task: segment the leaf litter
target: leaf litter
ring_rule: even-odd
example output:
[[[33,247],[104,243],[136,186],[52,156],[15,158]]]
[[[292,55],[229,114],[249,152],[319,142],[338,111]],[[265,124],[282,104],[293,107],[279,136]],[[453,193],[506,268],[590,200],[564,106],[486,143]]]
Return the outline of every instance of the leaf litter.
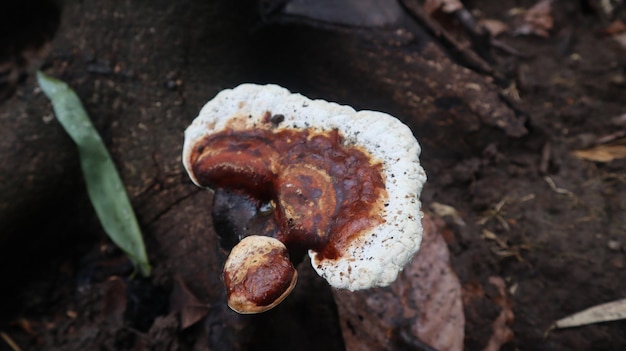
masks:
[[[550,329],[557,329],[575,327],[604,322],[626,319],[626,298],[594,306],[556,321]]]
[[[545,38],[550,36],[550,32],[555,24],[552,15],[552,0],[540,0],[527,10],[523,12],[522,23],[514,30],[514,34],[521,35],[534,35]]]
[[[599,145],[588,149],[578,150],[573,151],[573,155],[578,158],[586,160],[595,162],[606,163],[611,162],[618,159],[626,158],[626,145],[610,145],[606,144],[604,145]]]
[[[455,224],[461,226],[467,225],[457,210],[453,207],[449,205],[444,204],[437,202],[433,202],[430,206],[431,210],[440,217],[450,217]]]
[[[114,243],[124,251],[139,270],[143,276],[149,276],[151,269],[138,223],[127,194],[118,172],[100,136],[90,120],[80,100],[74,91],[66,84],[39,71],[37,75],[38,82],[43,92],[51,101],[56,117],[65,130],[77,145],[82,169],[89,198],[105,231]]]
[[[398,277],[396,281],[388,287],[351,292],[344,290],[335,290],[334,293],[338,308],[346,349],[353,350],[392,349],[463,350],[465,322],[460,281],[450,265],[448,247],[441,234],[445,226],[443,220],[432,214],[425,214],[422,220],[424,232],[420,251]]]

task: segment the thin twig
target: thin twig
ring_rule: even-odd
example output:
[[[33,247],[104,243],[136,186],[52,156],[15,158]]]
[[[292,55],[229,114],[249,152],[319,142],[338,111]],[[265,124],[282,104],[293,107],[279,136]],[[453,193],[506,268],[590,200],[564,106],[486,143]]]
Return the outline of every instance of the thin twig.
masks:
[[[483,217],[479,219],[476,223],[480,225],[484,225],[491,219],[497,220],[506,231],[510,231],[510,227],[507,221],[503,217],[504,212],[503,209],[509,198],[505,196],[502,200],[497,203],[493,208],[488,210],[484,213]]]
[[[0,332],[0,336],[8,345],[13,351],[22,351],[22,350],[13,340],[9,335],[3,332]]]
[[[624,131],[618,131],[598,138],[598,139],[594,141],[594,145],[599,145],[608,143],[626,136],[626,130],[622,130]]]
[[[575,197],[575,194],[567,189],[558,187],[554,181],[550,176],[545,176],[544,179],[548,184],[552,191],[553,191],[558,194],[565,195],[569,197]]]
[[[551,146],[550,142],[546,142],[543,147],[542,150],[541,154],[540,171],[543,175],[548,173],[551,159]]]
[[[479,72],[488,74],[501,81],[498,73],[493,70],[492,66],[481,57],[466,46],[462,45],[458,41],[436,22],[429,17],[423,10],[420,4],[414,0],[400,0],[401,4],[413,19],[427,29],[433,37],[438,38],[452,53],[458,59],[465,62],[467,66]]]

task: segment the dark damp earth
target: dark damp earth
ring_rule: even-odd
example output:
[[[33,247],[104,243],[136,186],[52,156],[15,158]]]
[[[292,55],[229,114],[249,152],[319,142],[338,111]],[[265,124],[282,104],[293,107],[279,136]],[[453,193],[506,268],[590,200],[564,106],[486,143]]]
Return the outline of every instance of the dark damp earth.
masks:
[[[66,0],[55,36],[47,50],[41,47],[58,25],[53,11],[19,10],[3,3],[0,7],[2,37],[10,48],[0,54],[0,175],[0,268],[4,293],[0,303],[0,350],[318,350],[343,350],[344,344],[331,289],[309,269],[301,268],[297,287],[277,309],[258,316],[237,316],[225,306],[225,293],[219,272],[226,257],[212,224],[212,193],[192,185],[181,164],[183,132],[204,104],[219,91],[245,82],[276,83],[307,96],[390,113],[409,125],[422,145],[422,164],[430,178],[422,196],[423,209],[447,222],[445,238],[451,253],[451,264],[466,292],[481,285],[486,296],[498,295],[486,283],[490,277],[502,277],[512,305],[511,337],[501,350],[620,350],[626,348],[626,320],[546,332],[554,321],[585,308],[626,297],[626,117],[626,51],[619,27],[626,19],[623,5],[603,13],[602,1],[554,1],[549,17],[554,23],[545,36],[513,34],[519,10],[531,7],[535,1],[464,1],[478,19],[498,20],[510,29],[497,37],[499,48],[491,47],[490,74],[469,63],[408,16],[399,23],[403,29],[358,29],[290,17],[260,16],[257,2],[197,1],[104,2]],[[134,274],[132,264],[106,239],[85,194],[75,147],[55,120],[32,75],[22,73],[32,62],[74,87],[115,159],[141,225],[154,271],[148,279]],[[500,311],[494,304],[466,303],[465,350],[483,350],[494,331],[491,323]],[[48,8],[50,2],[33,0],[22,2],[28,8]],[[463,30],[452,22],[445,26],[461,39]],[[3,36],[13,28],[24,35]]]

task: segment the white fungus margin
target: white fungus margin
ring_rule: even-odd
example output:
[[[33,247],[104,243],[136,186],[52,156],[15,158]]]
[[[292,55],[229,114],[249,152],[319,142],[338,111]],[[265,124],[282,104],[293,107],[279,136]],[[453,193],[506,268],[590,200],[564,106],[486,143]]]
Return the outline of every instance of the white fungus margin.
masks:
[[[356,111],[351,107],[321,100],[311,100],[299,94],[292,94],[286,89],[276,85],[243,84],[233,89],[223,90],[203,107],[199,115],[186,130],[183,154],[183,163],[193,181],[199,183],[191,170],[190,159],[193,146],[207,136],[230,128],[245,130],[256,128],[270,128],[267,123],[262,123],[268,110],[274,115],[282,114],[285,120],[277,126],[273,126],[273,130],[311,128],[322,131],[337,129],[344,138],[346,146],[357,145],[363,148],[375,159],[382,163],[383,178],[389,198],[383,214],[384,222],[351,242],[345,251],[336,259],[318,258],[316,252],[309,251],[313,268],[334,287],[355,290],[388,285],[395,281],[398,274],[418,250],[422,236],[420,193],[426,180],[426,175],[419,162],[420,146],[409,128],[393,116],[375,111]]]

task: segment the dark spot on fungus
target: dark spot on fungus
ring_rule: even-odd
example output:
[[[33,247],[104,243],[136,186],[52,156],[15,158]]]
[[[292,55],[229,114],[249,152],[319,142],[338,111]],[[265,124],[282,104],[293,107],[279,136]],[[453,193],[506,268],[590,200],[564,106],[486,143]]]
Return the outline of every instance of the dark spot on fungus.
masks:
[[[281,114],[276,114],[271,117],[270,122],[272,123],[273,127],[277,127],[279,124],[285,120],[285,116]]]

